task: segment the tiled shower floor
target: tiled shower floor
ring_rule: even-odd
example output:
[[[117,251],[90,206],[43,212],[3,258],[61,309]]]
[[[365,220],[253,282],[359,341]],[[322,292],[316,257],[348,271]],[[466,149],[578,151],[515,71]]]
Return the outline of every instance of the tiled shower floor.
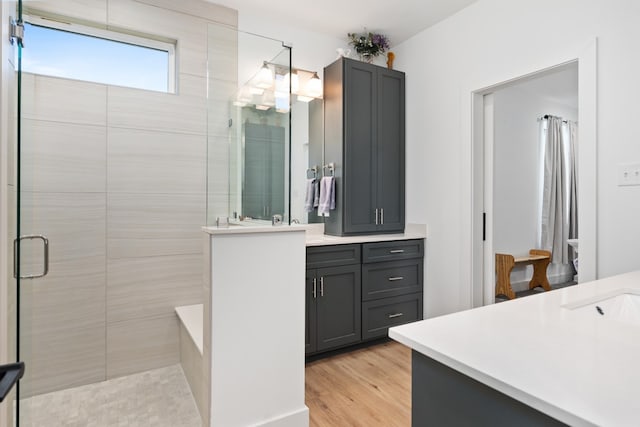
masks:
[[[87,427],[110,427],[115,426],[138,427],[201,427],[201,420],[193,397],[180,365],[174,365],[169,367],[154,370],[97,383],[40,395],[21,401],[21,426],[36,427],[56,427],[60,426]]]

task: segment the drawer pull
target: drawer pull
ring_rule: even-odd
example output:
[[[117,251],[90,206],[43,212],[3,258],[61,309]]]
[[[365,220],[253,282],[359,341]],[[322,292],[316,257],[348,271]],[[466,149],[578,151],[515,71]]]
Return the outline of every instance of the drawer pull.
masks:
[[[391,281],[397,281],[402,280],[405,278],[402,276],[398,276],[394,277],[389,277],[388,280]]]
[[[400,317],[404,315],[404,313],[394,313],[396,314],[392,314],[388,315],[388,317],[389,319],[396,318]]]
[[[392,254],[404,253],[404,249],[399,249],[395,250],[390,250],[389,253]]]

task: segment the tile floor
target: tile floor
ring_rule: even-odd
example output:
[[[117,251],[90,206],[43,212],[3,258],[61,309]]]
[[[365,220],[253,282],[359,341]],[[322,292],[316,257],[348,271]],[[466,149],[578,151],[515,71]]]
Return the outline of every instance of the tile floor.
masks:
[[[166,367],[102,382],[35,396],[21,401],[21,426],[36,427],[156,427],[201,427],[201,420],[193,397],[180,365]]]

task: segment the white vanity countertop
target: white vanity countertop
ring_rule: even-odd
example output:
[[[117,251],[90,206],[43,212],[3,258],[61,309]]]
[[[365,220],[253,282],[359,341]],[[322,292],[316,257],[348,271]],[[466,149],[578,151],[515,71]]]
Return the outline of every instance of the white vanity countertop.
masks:
[[[377,242],[416,239],[423,239],[427,237],[426,226],[421,224],[406,224],[404,233],[349,236],[342,237],[340,236],[332,236],[323,234],[324,228],[323,224],[309,224],[306,237],[306,247],[345,244]]]
[[[290,232],[303,231],[308,232],[309,226],[305,224],[283,225],[279,225],[275,226],[271,225],[253,224],[249,223],[240,225],[232,224],[228,227],[205,226],[201,229],[207,233],[213,235],[230,235],[237,234],[260,233],[269,233]]]
[[[265,222],[248,222],[239,224],[234,222],[228,227],[205,226],[201,229],[207,233],[213,235],[226,235],[256,233],[269,233],[302,231],[306,231],[306,246],[320,246],[344,244],[374,242],[416,239],[421,239],[426,238],[426,226],[421,224],[406,224],[405,233],[391,234],[362,235],[345,237],[324,235],[324,224],[302,224],[282,225],[274,226],[265,224]]]
[[[640,421],[640,316],[640,292],[640,271],[566,288],[391,328],[389,332],[390,337],[413,349],[565,423],[577,426],[638,426]],[[629,293],[627,320],[616,320],[608,308],[601,316],[594,305],[605,306],[601,301],[619,293]]]

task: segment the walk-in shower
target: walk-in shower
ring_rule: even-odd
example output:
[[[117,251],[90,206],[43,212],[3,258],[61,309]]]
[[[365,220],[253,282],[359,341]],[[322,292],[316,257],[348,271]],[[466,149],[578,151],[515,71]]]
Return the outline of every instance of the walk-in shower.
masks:
[[[82,67],[91,60],[91,51],[74,44],[48,46],[73,53],[68,62],[46,72],[48,63],[33,63],[28,29],[25,35],[25,49],[17,49],[15,62],[15,179],[11,188],[15,197],[13,236],[23,236],[16,241],[16,279],[11,278],[9,318],[13,319],[11,349],[27,366],[11,416],[20,426],[95,425],[200,425],[201,418],[180,365],[179,326],[174,307],[203,303],[203,251],[201,227],[220,217],[266,219],[277,213],[290,219],[290,83],[281,81],[290,69],[291,49],[279,41],[236,30],[238,12],[203,1],[159,6],[132,0],[84,3],[60,0],[31,3],[17,1],[15,18],[71,34],[93,27],[97,32],[88,38],[111,38],[127,45],[144,38],[156,49],[166,48],[168,86],[150,90],[134,83],[146,75],[132,66],[122,71],[134,82],[105,83],[97,79],[56,74],[61,66]],[[265,63],[275,85],[254,90],[249,101],[242,97],[243,90]]]

